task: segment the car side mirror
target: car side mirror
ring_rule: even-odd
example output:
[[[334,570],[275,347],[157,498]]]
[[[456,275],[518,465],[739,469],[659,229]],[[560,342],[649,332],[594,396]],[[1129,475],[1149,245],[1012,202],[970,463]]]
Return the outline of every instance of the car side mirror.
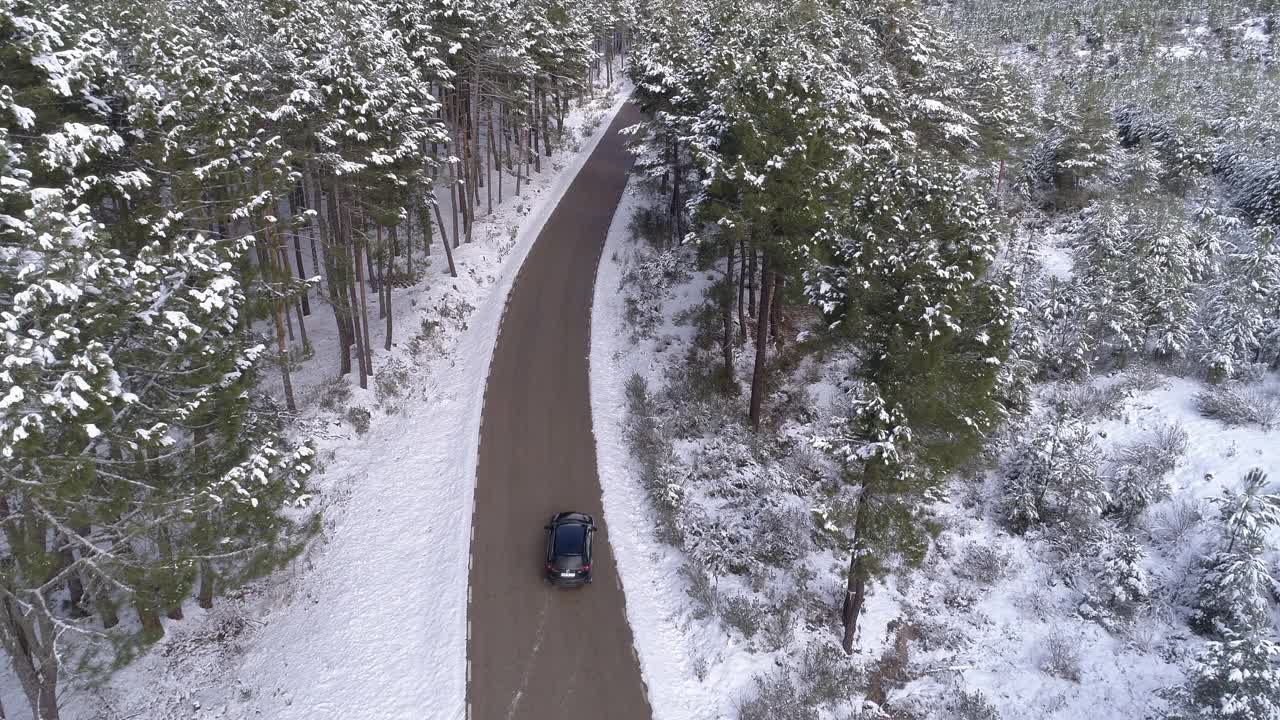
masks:
[[[544,530],[548,530],[548,531],[552,529],[552,526],[550,525],[545,525],[544,528]]]
[[[595,527],[591,527],[590,530],[590,532],[595,532],[599,529]]]

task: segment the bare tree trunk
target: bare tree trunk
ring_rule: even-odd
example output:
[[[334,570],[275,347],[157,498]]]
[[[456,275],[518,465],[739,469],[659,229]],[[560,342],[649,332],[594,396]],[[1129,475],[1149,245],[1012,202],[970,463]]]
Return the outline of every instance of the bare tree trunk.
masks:
[[[452,277],[457,278],[457,273],[452,254],[451,244],[444,230],[444,225],[440,215],[438,204],[433,202],[433,208],[435,212],[436,218],[440,226],[441,234],[450,274]]]
[[[273,231],[277,234],[279,261],[285,282],[292,281],[292,270],[289,264],[288,251],[285,235],[278,227]],[[309,294],[309,290],[304,290],[299,300],[294,302],[297,312],[299,335],[304,346],[308,344],[304,315],[309,314],[309,308],[304,311],[304,307],[309,305],[307,298]],[[304,272],[301,253],[297,240],[297,236],[295,232],[294,241],[299,275],[301,279]],[[292,341],[292,331],[289,337]],[[280,217],[284,217],[283,211]],[[286,318],[288,317],[286,309]]]
[[[387,253],[387,271],[383,283],[385,295],[385,318],[386,322],[384,348],[388,351],[392,350],[393,342],[392,283],[394,276],[394,253]],[[394,227],[389,230],[391,239],[396,238]]]
[[[272,316],[276,332],[278,354],[277,359],[280,367],[287,409],[292,412],[296,412],[296,404],[292,387],[287,345],[285,333],[285,326],[282,316],[287,318],[286,298],[271,298]],[[265,231],[268,236],[266,240],[267,247],[263,248],[262,254],[266,259],[266,265],[263,269],[264,273],[269,273],[272,280],[278,280],[274,259],[275,253],[271,252],[271,240],[269,236],[272,230]]]
[[[541,153],[537,129],[541,114],[540,109],[537,102],[538,98],[537,89],[537,78],[536,73],[531,76],[530,98],[531,110],[531,114],[529,130],[535,172],[541,173],[540,159]]]
[[[212,609],[216,582],[217,578],[211,562],[207,559],[201,559],[199,563],[200,579],[198,593],[198,603],[201,608],[208,609]]]
[[[453,212],[451,212],[453,236],[453,248],[459,247],[460,242],[458,216],[459,197],[461,194],[458,187],[458,179],[455,177],[450,187],[450,200],[453,207]]]
[[[748,287],[748,315],[754,320],[758,320],[756,298],[757,280],[757,253],[755,247],[751,247],[748,257],[747,283]]]
[[[733,357],[733,306],[734,284],[734,252],[736,243],[730,237],[726,243],[727,250],[726,273],[724,283],[722,302],[722,315],[723,327],[722,348],[724,367],[724,381],[726,391],[732,391],[736,384],[734,372]]]
[[[339,208],[339,190],[335,180],[328,208],[322,208],[320,182],[313,183],[314,195],[314,207],[317,211],[317,221],[324,250],[325,273],[331,304],[339,334],[338,349],[341,375],[348,375],[352,369],[350,349],[354,341],[348,289],[347,254],[343,246],[344,239]]]
[[[761,284],[760,315],[757,323],[756,342],[756,352],[751,389],[749,416],[753,429],[759,429],[763,396],[765,389],[765,379],[767,364],[767,351],[772,280],[773,274],[769,266],[769,256],[767,250],[761,260]]]
[[[149,606],[139,597],[135,602],[135,608],[141,625],[143,638],[148,642],[156,640],[164,636],[164,629],[157,610]]]
[[[93,593],[93,603],[104,629],[109,629],[118,625],[119,619],[115,606],[107,592],[99,589]],[[88,538],[91,534],[91,525],[83,525],[73,526],[75,533],[81,537]],[[94,556],[95,551],[90,547],[82,546],[79,550],[83,559]],[[92,588],[92,577],[91,570],[87,573]],[[112,459],[116,459],[117,452],[112,452]]]
[[[464,125],[459,128],[459,133],[462,155],[461,159],[462,183],[459,187],[458,197],[462,212],[462,231],[465,243],[470,243],[472,239],[472,231],[471,226],[474,215],[473,206],[473,195],[472,162],[470,154],[469,125]],[[470,123],[465,115],[459,118],[461,123]]]
[[[299,233],[295,231],[292,234],[294,245],[295,256],[299,278],[305,279],[305,267],[302,253]],[[309,316],[311,313],[309,300],[310,288],[302,292],[300,299],[301,311],[304,316]],[[304,344],[307,342],[306,337],[305,328],[301,332]],[[317,269],[316,275],[320,275]]]
[[[359,247],[353,232],[349,237],[351,249],[349,256],[353,264],[354,271],[347,279],[347,289],[349,293],[352,311],[352,328],[359,371],[360,387],[365,390],[368,386],[369,366],[367,362],[368,356],[365,351],[367,339],[357,313],[361,307],[360,288],[364,285],[357,280],[363,275],[360,268]],[[351,230],[349,213],[339,213],[347,216],[346,230]]]
[[[781,349],[783,338],[781,332],[782,319],[781,310],[782,307],[781,296],[785,282],[785,278],[775,273],[771,293],[770,314],[771,312],[770,330],[771,336],[776,346]]]
[[[554,75],[552,78],[552,101],[556,111],[557,143],[562,143],[564,134],[564,116],[560,104],[560,95],[558,79]]]
[[[868,519],[868,490],[865,479],[858,499],[853,541],[845,598],[842,608],[842,623],[844,628],[842,646],[846,653],[852,654],[856,637],[859,617],[865,600],[866,568],[866,555],[864,528]]]
[[[738,339],[738,343],[745,344],[747,328],[746,319],[744,312],[744,287],[747,276],[746,251],[746,246],[745,239],[739,239],[739,248],[742,259],[740,263],[740,272],[737,287],[737,309],[739,330]]]
[[[491,102],[489,118],[490,148],[492,152],[492,165],[496,167],[498,203],[500,207],[503,202],[503,178],[502,155],[504,132],[503,122],[504,112],[499,112],[495,122],[492,103]],[[492,206],[489,211],[492,212]]]
[[[425,253],[428,258],[431,256],[432,232],[432,221],[430,211],[427,207],[424,201],[418,205],[419,221],[422,231],[423,240]]]
[[[681,190],[681,170],[679,156],[678,142],[672,142],[672,159],[673,171],[672,194],[670,204],[670,210],[673,232],[673,245],[679,245],[683,237],[681,217],[682,213]]]
[[[549,126],[549,121],[547,117],[547,94],[544,88],[538,95],[541,106],[539,110],[540,126],[542,137],[543,152],[547,157],[551,157],[553,153],[552,145],[550,141]]]
[[[357,279],[359,286],[360,312],[360,319],[363,335],[363,348],[365,355],[365,367],[368,374],[372,374],[372,353],[370,345],[371,339],[368,322],[367,295],[366,281],[362,270],[358,265],[357,270]],[[355,245],[357,254],[362,253],[367,254],[366,243],[357,235]],[[362,388],[367,386],[362,383]]]
[[[368,254],[377,259],[376,265],[376,290],[378,294],[378,302],[379,320],[387,317],[387,309],[384,294],[387,277],[385,270],[386,264],[382,261],[389,255],[383,241],[381,225],[375,224],[376,238],[376,252]],[[370,275],[372,281],[375,276],[371,270]]]
[[[484,173],[487,202],[487,212],[491,215],[493,211],[492,163],[493,152],[495,145],[493,131],[493,111],[492,100],[486,113],[487,137],[487,147],[484,153]]]
[[[83,581],[78,571],[67,574],[67,587],[70,604],[70,615],[74,618],[82,618],[88,616],[83,604],[85,594]],[[70,541],[65,535],[61,535],[58,540],[59,544],[60,567],[59,572],[64,571],[75,563],[74,553]]]
[[[40,629],[48,633],[36,633],[34,610],[24,614],[12,597],[5,597],[2,602],[4,617],[0,627],[0,637],[11,659],[12,666],[32,709],[32,717],[41,720],[59,720],[59,713],[56,690],[58,679],[57,657],[40,637],[53,637],[51,623],[43,622]]]
[[[517,158],[514,164],[514,168],[516,179],[516,186],[515,190],[517,198],[521,194],[522,181],[525,174],[525,155],[523,137],[522,133],[523,125],[518,114],[514,130],[516,144]]]
[[[297,319],[300,335],[301,342],[304,348],[309,345],[309,341],[306,328],[304,308],[302,303],[295,301],[293,305]]]

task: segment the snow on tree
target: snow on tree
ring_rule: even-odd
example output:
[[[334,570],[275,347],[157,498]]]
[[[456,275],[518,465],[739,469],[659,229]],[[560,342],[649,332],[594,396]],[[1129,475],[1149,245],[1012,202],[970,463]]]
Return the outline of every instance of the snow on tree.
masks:
[[[1197,718],[1211,718],[1215,720],[1259,720],[1280,717],[1280,647],[1268,631],[1252,630],[1241,633],[1230,633],[1221,640],[1207,641],[1189,669],[1187,683],[1182,689],[1184,704]]]
[[[1227,538],[1227,552],[1231,552],[1238,543],[1254,544],[1263,542],[1269,530],[1280,525],[1280,494],[1266,493],[1267,475],[1258,468],[1253,468],[1243,477],[1240,492],[1225,487],[1222,497],[1216,499],[1224,532]]]
[[[1122,623],[1132,620],[1142,606],[1150,600],[1153,588],[1144,564],[1146,557],[1143,548],[1132,534],[1105,532],[1099,543],[1098,566],[1093,583],[1081,605],[1079,611],[1082,616],[1097,621],[1110,630],[1118,630]]]
[[[1040,525],[1064,523],[1065,528],[1089,537],[1096,519],[1101,516],[1110,500],[1110,494],[1098,469],[1101,452],[1090,429],[1060,400],[1050,408],[1036,431],[1016,448],[1004,480],[1003,501],[1005,521],[1018,533]]]
[[[164,227],[148,229],[146,237],[102,227],[92,213],[99,198],[147,192],[153,181],[127,161],[125,139],[107,126],[109,106],[103,96],[117,68],[99,33],[87,28],[84,18],[49,8],[37,17],[5,4],[0,24],[26,84],[3,86],[3,212],[0,216],[0,295],[3,354],[0,448],[7,557],[13,569],[0,585],[6,615],[0,631],[37,718],[57,718],[56,694],[62,653],[81,654],[65,642],[114,626],[121,606],[135,606],[146,637],[159,630],[159,613],[179,614],[182,600],[197,579],[211,589],[214,573],[231,580],[280,557],[305,534],[280,514],[286,504],[304,498],[300,481],[310,469],[310,448],[288,442],[271,410],[251,392],[263,346],[246,343],[241,324],[247,301],[236,268],[248,244]],[[72,608],[65,613],[52,596],[68,591]],[[99,612],[98,626],[86,617],[91,609]]]
[[[1215,502],[1218,506],[1223,548],[1205,559],[1205,574],[1199,589],[1196,611],[1191,623],[1198,631],[1222,637],[1268,626],[1272,599],[1280,592],[1280,582],[1273,576],[1263,553],[1269,531],[1280,524],[1280,495],[1265,494],[1266,475],[1256,468],[1245,474],[1240,492],[1227,488]]]

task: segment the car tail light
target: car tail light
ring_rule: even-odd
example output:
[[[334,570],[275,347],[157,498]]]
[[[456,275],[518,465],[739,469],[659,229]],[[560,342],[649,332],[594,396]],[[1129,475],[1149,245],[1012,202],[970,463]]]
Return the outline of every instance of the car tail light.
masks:
[[[551,571],[554,569],[552,563],[546,563],[545,567],[547,571]]]
[[[581,571],[586,572],[590,570],[590,565],[588,564],[584,564],[581,569]]]

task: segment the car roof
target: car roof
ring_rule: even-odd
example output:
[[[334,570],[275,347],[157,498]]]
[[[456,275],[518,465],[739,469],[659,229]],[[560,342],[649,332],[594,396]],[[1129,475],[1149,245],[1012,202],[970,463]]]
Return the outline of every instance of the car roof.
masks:
[[[588,525],[578,522],[567,522],[556,526],[554,532],[554,552],[558,555],[582,555],[585,551],[585,542]]]

